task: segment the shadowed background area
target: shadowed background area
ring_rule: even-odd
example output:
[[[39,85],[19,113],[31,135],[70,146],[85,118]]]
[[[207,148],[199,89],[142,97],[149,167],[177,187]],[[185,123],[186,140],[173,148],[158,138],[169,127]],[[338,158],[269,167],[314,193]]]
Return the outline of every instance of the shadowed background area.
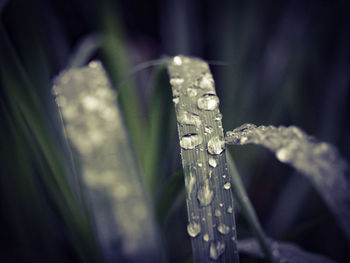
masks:
[[[168,80],[161,67],[153,71],[155,62],[139,65],[144,62],[178,54],[201,57],[210,63],[220,101],[224,132],[246,123],[253,123],[259,125],[296,125],[320,140],[334,144],[345,159],[350,161],[350,71],[350,1],[275,1],[209,1],[189,0],[114,1],[74,0],[70,1],[22,0],[0,0],[0,7],[0,206],[0,262],[103,262],[93,229],[94,224],[83,196],[76,194],[72,177],[77,161],[72,159],[67,147],[54,97],[51,91],[53,78],[66,68],[86,65],[92,58],[101,60],[118,94],[119,105],[142,173],[145,187],[156,214],[166,257],[171,262],[191,262],[191,245],[186,230],[187,218],[175,118]],[[256,146],[232,146],[230,148],[251,200],[267,234],[273,238],[296,243],[305,250],[325,255],[339,262],[348,262],[350,257],[345,238],[323,201],[305,178],[285,165],[277,162],[271,153]],[[238,212],[236,219],[238,238],[252,237],[247,224]],[[252,258],[241,256],[241,262],[256,262]]]

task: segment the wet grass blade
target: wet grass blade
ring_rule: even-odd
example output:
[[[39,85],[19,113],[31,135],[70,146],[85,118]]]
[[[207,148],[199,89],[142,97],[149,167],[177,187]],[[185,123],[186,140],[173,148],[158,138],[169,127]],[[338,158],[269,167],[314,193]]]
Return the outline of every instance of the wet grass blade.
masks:
[[[119,259],[128,262],[159,262],[163,260],[163,251],[151,204],[149,203],[143,187],[141,173],[134,155],[128,134],[123,122],[121,113],[116,103],[116,95],[100,62],[92,61],[87,67],[73,69],[63,72],[55,81],[54,89],[57,95],[56,101],[60,107],[68,137],[74,149],[78,154],[81,173],[91,204],[91,211],[94,217],[98,236],[108,263]]]
[[[233,197],[231,191],[231,179],[228,173],[226,161],[225,146],[221,121],[222,117],[218,108],[219,100],[215,92],[214,82],[207,63],[198,59],[181,56],[177,56],[168,61],[168,70],[172,87],[178,125],[178,130],[181,149],[182,162],[185,176],[186,196],[188,215],[188,233],[191,238],[194,262],[210,262],[214,260],[218,262],[239,262],[236,246],[236,241],[235,221],[233,211]]]
[[[329,144],[317,141],[295,126],[286,127],[282,126],[278,127],[270,126],[256,126],[252,124],[246,124],[231,131],[226,133],[226,142],[230,144],[241,145],[252,143],[266,147],[275,154],[277,159],[282,162],[290,165],[298,171],[305,175],[318,192],[334,216],[340,227],[343,229],[348,241],[350,241],[350,204],[349,183],[345,175],[347,165],[333,146]]]

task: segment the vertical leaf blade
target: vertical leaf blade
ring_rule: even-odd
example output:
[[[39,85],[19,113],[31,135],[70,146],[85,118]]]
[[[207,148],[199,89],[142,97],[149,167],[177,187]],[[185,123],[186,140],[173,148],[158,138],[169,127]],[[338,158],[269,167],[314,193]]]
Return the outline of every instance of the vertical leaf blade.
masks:
[[[87,67],[72,69],[63,73],[56,79],[54,89],[57,95],[56,100],[61,110],[68,138],[79,155],[80,167],[91,203],[91,210],[95,218],[96,228],[107,262],[113,262],[118,259],[130,262],[161,262],[163,251],[160,247],[160,240],[150,204],[143,188],[142,180],[136,159],[133,154],[132,147],[122,120],[122,116],[116,104],[116,94],[112,89],[100,62],[93,61]]]
[[[218,262],[238,262],[238,257],[236,245],[236,239],[235,222],[233,212],[233,198],[230,190],[231,180],[227,168],[221,120],[221,115],[218,108],[219,101],[215,92],[214,82],[207,63],[198,59],[181,56],[177,56],[168,61],[168,71],[170,76],[177,118],[182,160],[185,176],[185,182],[187,195],[186,199],[188,214],[188,232],[191,237],[194,262],[210,262],[214,260]]]

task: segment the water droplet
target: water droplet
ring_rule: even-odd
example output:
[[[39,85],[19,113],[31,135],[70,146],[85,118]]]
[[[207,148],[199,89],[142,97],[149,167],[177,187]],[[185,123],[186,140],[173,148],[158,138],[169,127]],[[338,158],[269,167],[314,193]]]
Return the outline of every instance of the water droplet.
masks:
[[[218,107],[219,103],[219,101],[218,97],[213,94],[206,94],[204,95],[198,99],[197,104],[198,108],[202,110],[205,110],[210,111],[214,110]]]
[[[185,184],[188,194],[188,199],[191,200],[191,195],[196,182],[196,178],[195,177],[192,173],[191,171],[188,175],[189,176],[185,176]]]
[[[180,110],[178,113],[178,122],[183,125],[193,125],[197,127],[201,125],[202,122],[201,121],[199,116],[191,113],[184,110]]]
[[[240,143],[243,144],[248,141],[248,138],[244,136],[245,137],[241,137],[240,139]]]
[[[229,190],[231,188],[231,184],[232,183],[228,182],[224,184],[224,188],[225,190]]]
[[[184,149],[193,149],[197,146],[201,144],[203,140],[201,136],[197,134],[187,134],[182,137],[180,141],[180,146]]]
[[[230,205],[227,209],[227,213],[230,213],[230,215],[233,211],[233,207],[231,206]]]
[[[98,100],[94,97],[90,96],[87,96],[82,99],[83,106],[84,106],[86,110],[91,111],[93,111],[97,109],[99,105],[99,104]]]
[[[217,155],[223,152],[225,148],[225,142],[220,139],[219,136],[213,136],[208,142],[208,146],[207,144],[208,151],[210,154]]]
[[[213,196],[214,194],[212,190],[210,189],[208,180],[206,180],[206,183],[198,190],[197,197],[199,201],[201,206],[207,206],[212,202]]]
[[[211,167],[215,168],[217,166],[217,162],[214,158],[210,157],[208,162]]]
[[[192,237],[196,237],[200,232],[201,231],[201,227],[199,223],[193,222],[188,224],[187,229],[188,234]]]
[[[180,86],[184,81],[184,79],[179,77],[175,77],[170,79],[170,84],[173,86]]]
[[[180,56],[175,56],[173,59],[173,64],[177,66],[179,66],[183,64],[183,62]]]
[[[197,96],[197,90],[192,88],[188,88],[187,91],[187,95],[191,97],[193,97]]]
[[[174,97],[172,101],[175,103],[173,104],[178,104],[179,102],[179,97]]]
[[[211,134],[213,131],[213,127],[209,126],[206,126],[205,128],[205,132],[209,134]]]
[[[198,163],[198,166],[201,167],[202,167],[202,163]]]
[[[95,68],[99,67],[100,63],[96,61],[91,61],[88,65],[89,68]]]
[[[215,120],[218,121],[222,120],[222,114],[218,113],[220,114],[216,115]]]
[[[203,236],[203,240],[206,242],[210,241],[209,240],[209,235],[208,234],[204,234]]]
[[[202,89],[214,89],[214,81],[211,75],[212,74],[206,73],[199,79],[198,80],[197,85]]]
[[[225,243],[221,241],[216,241],[218,242],[212,242],[210,245],[209,253],[212,260],[218,260],[220,256],[224,253],[225,249]]]
[[[223,207],[223,203],[220,203],[219,206],[222,207]]]
[[[283,148],[279,149],[276,153],[276,158],[282,162],[286,162],[291,159],[292,155],[291,151],[287,148]]]
[[[221,234],[225,235],[229,233],[230,231],[230,227],[222,223],[220,223],[217,228],[217,229]]]
[[[222,215],[220,210],[219,209],[215,209],[215,213],[214,211],[216,217],[220,217]]]

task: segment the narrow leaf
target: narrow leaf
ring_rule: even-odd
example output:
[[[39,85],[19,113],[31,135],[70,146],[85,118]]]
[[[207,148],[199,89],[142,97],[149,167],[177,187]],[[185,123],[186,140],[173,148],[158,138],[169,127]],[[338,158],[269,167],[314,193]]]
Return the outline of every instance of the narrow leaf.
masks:
[[[80,168],[91,202],[91,209],[95,219],[98,236],[108,262],[114,262],[118,259],[130,262],[157,262],[161,261],[163,251],[160,247],[160,240],[150,204],[143,188],[141,175],[134,156],[129,138],[125,129],[120,111],[116,104],[116,94],[112,89],[100,62],[93,61],[87,67],[70,70],[61,74],[55,81],[54,91],[57,95],[56,100],[61,110],[68,138],[79,155]]]
[[[214,82],[207,63],[199,59],[181,56],[177,56],[168,61],[168,67],[177,117],[179,138],[181,149],[182,163],[185,175],[186,199],[188,214],[188,233],[191,237],[194,262],[210,262],[214,260],[218,262],[238,262],[238,256],[236,246],[236,238],[235,223],[233,211],[233,197],[231,191],[231,178],[228,173],[223,136],[223,132],[221,120],[222,116],[219,111],[219,101],[215,91]]]
[[[282,126],[278,127],[270,126],[256,126],[252,124],[246,124],[226,133],[226,141],[228,144],[241,145],[252,143],[266,147],[275,154],[277,159],[282,162],[290,165],[307,177],[323,199],[332,213],[333,213],[339,225],[344,231],[347,238],[350,242],[350,193],[349,183],[345,175],[347,166],[345,162],[334,147],[328,143],[318,142],[300,129],[294,126],[286,127]]]

